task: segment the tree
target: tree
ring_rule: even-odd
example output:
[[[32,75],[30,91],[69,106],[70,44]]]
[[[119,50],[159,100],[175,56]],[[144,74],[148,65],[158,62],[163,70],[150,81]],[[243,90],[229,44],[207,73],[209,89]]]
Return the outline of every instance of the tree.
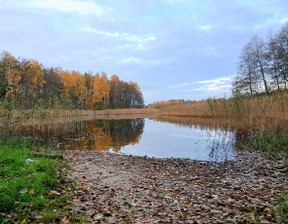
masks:
[[[85,105],[87,93],[86,82],[85,76],[84,76],[79,73],[75,71],[70,72],[66,71],[65,71],[61,77],[63,84],[64,89],[63,93],[65,98],[66,98],[66,101],[74,106],[82,107]]]
[[[92,94],[90,99],[89,101],[89,105],[97,109],[104,109],[108,108],[109,104],[109,103],[110,83],[106,73],[102,72],[101,77],[100,76],[98,72],[93,78],[92,90]]]
[[[137,83],[131,81],[130,83],[129,81],[129,85],[132,89],[131,90],[131,100],[130,107],[134,107],[138,108],[143,107],[144,103],[143,97],[141,92],[140,88]]]
[[[4,51],[1,55],[0,62],[0,98],[6,97],[10,100],[19,103],[27,108],[32,108],[35,104],[40,102],[47,107],[53,107],[58,104],[68,105],[74,108],[79,108],[83,109],[88,107],[96,109],[121,108],[138,107],[143,106],[143,98],[138,84],[133,82],[127,83],[120,80],[118,76],[114,75],[110,81],[105,72],[101,72],[101,76],[97,73],[94,77],[91,72],[82,74],[73,70],[72,72],[64,71],[60,68],[44,68],[37,60],[17,59],[9,53]]]
[[[21,81],[20,66],[20,62],[8,52],[4,51],[1,55],[0,68],[0,83],[2,91],[1,91],[3,95],[7,95],[5,94],[9,92],[9,96],[10,98],[14,98],[16,94],[19,90],[19,82]]]
[[[252,95],[257,92],[257,82],[256,67],[256,63],[253,56],[253,48],[251,45],[251,41],[244,46],[244,47],[241,52],[239,59],[238,74],[234,82],[232,83],[234,96],[235,95],[245,95],[247,94]]]
[[[102,94],[103,99],[103,103],[104,109],[108,108],[109,104],[109,99],[110,87],[110,83],[106,73],[104,72],[102,72],[101,77]]]
[[[269,72],[269,63],[270,65],[269,57],[269,53],[268,48],[265,42],[256,36],[251,39],[251,41],[246,44],[241,52],[238,71],[238,75],[233,83],[233,87],[232,91],[234,95],[243,95],[247,94],[251,95],[255,93],[263,92],[270,93],[269,85],[267,76]]]
[[[86,93],[85,105],[86,107],[92,104],[88,101],[91,99],[93,92],[93,76],[91,72],[89,72],[84,74],[85,78],[85,84],[87,92]]]
[[[284,84],[284,88],[285,90],[287,89],[288,75],[288,23],[284,25],[280,31],[276,36],[276,48],[277,50],[276,57],[278,61],[278,71],[279,69],[281,79]]]
[[[265,44],[264,41],[257,36],[256,35],[253,39],[252,37],[251,43],[253,51],[253,55],[254,59],[253,59],[256,63],[257,64],[257,68],[256,71],[258,72],[258,76],[262,79],[266,94],[267,93],[269,93],[268,84],[267,85],[266,74],[268,65],[267,56],[267,49]]]
[[[44,73],[42,69],[42,65],[37,62],[37,61],[33,60],[29,60],[23,59],[21,63],[21,81],[18,83],[20,84],[19,89],[19,93],[21,97],[21,101],[23,105],[27,107],[31,107],[35,105],[35,104],[39,98],[42,91],[43,91],[43,87],[45,83],[44,77]]]
[[[59,68],[46,68],[42,71],[44,72],[44,76],[45,84],[44,83],[42,98],[45,99],[45,102],[47,106],[52,107],[60,100],[62,92],[63,92],[63,84],[61,78],[62,73],[63,75],[63,71],[62,69],[58,67]]]
[[[117,75],[113,75],[111,78],[110,83],[110,90],[109,94],[110,108],[118,108],[120,103],[120,99],[119,98],[120,94],[121,84],[119,77]]]

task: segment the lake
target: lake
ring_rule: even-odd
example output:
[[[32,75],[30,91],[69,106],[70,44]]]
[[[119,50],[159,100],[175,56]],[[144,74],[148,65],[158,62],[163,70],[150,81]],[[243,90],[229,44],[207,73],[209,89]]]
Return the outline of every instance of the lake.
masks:
[[[61,149],[76,150],[105,151],[115,153],[120,153],[137,156],[145,156],[159,158],[188,158],[193,160],[214,161],[219,161],[233,160],[236,154],[234,132],[218,128],[205,126],[193,125],[188,126],[159,121],[151,119],[126,119],[124,120],[97,120],[60,124],[60,127],[53,126],[52,131],[56,131],[61,138]],[[51,128],[45,127],[45,132],[51,132]]]

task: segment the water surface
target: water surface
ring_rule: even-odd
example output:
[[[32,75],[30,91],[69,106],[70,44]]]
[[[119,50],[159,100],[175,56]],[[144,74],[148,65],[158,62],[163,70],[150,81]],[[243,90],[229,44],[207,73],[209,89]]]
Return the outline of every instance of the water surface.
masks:
[[[76,130],[74,132],[70,127],[69,131],[70,135],[63,135],[63,140],[61,146],[62,149],[77,150],[102,151],[107,151],[117,153],[122,153],[131,155],[161,158],[187,158],[195,160],[214,161],[218,161],[233,160],[236,154],[234,146],[234,133],[223,129],[193,125],[187,126],[174,124],[167,122],[156,121],[149,119],[133,119],[129,120],[101,120],[87,121],[80,123],[74,123],[78,130],[75,136]]]

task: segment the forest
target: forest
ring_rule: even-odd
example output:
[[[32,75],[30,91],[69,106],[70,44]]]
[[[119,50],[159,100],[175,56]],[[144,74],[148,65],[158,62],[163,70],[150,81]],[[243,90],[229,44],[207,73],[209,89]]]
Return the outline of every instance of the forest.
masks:
[[[21,108],[29,109],[37,106],[41,106],[46,108],[99,109],[132,108],[141,108],[145,105],[140,88],[136,82],[125,82],[119,79],[118,75],[114,75],[109,79],[105,72],[93,74],[90,72],[81,73],[76,71],[66,71],[59,67],[53,67],[49,68],[45,67],[37,61],[32,59],[16,58],[8,52],[3,51],[0,58],[0,99],[5,99]]]

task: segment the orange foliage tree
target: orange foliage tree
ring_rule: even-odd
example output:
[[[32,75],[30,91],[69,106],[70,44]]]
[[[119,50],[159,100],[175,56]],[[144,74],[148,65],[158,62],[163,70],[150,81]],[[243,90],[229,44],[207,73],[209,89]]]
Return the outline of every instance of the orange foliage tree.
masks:
[[[58,105],[62,105],[68,107],[83,109],[90,108],[97,109],[120,108],[143,107],[144,103],[141,91],[137,83],[133,82],[128,83],[120,80],[118,76],[114,75],[110,81],[105,72],[99,73],[93,76],[91,72],[83,74],[75,71],[64,71],[60,68],[45,68],[35,60],[17,59],[7,52],[2,52],[0,60],[0,90],[5,90],[0,92],[0,97],[4,96],[18,102],[26,107],[33,107],[37,103],[47,107],[52,107]],[[13,85],[13,90],[7,94],[6,88]]]

